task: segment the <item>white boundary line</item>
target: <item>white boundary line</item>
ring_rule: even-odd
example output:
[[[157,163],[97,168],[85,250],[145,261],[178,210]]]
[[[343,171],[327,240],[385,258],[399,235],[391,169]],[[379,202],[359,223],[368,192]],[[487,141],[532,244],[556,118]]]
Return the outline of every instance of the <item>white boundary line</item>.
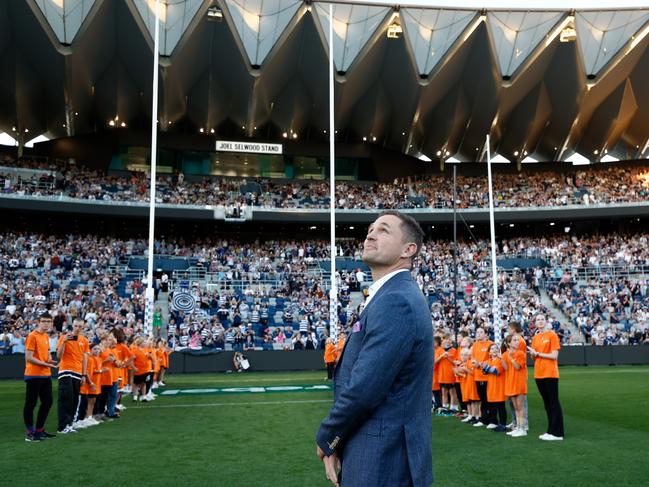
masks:
[[[277,401],[252,401],[240,402],[234,401],[230,402],[210,403],[188,404],[159,405],[137,406],[131,406],[127,408],[130,410],[145,410],[153,408],[178,408],[201,407],[215,407],[239,405],[265,405],[288,404],[305,404],[328,403],[332,403],[333,399],[324,399],[320,400],[299,400]]]

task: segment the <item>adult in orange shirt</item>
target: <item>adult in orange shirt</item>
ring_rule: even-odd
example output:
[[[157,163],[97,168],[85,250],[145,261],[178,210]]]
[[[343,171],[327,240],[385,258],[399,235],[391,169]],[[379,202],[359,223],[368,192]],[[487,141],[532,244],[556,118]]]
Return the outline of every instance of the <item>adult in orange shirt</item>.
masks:
[[[516,418],[512,431],[506,433],[513,437],[521,437],[527,435],[527,412],[524,406],[527,393],[527,385],[528,375],[526,361],[526,353],[520,350],[521,337],[515,334],[507,336],[508,350],[503,354],[502,361],[505,372],[505,394],[511,401],[514,414]]]
[[[332,338],[327,338],[325,343],[324,358],[324,362],[326,367],[327,373],[326,380],[332,380],[336,358],[336,346],[334,343]]]
[[[75,318],[71,327],[66,330],[60,337],[57,344],[57,356],[59,360],[58,375],[58,433],[66,434],[75,432],[73,425],[78,407],[81,382],[87,379],[87,360],[90,349],[88,339],[82,334],[85,323],[82,318]]]
[[[487,416],[487,429],[491,429],[495,432],[506,432],[507,414],[505,404],[506,397],[505,392],[505,370],[502,364],[502,357],[500,347],[494,343],[489,349],[490,357],[486,364],[483,368],[483,372],[488,375],[487,392],[487,399],[488,403]]]
[[[27,336],[25,343],[25,365],[24,378],[26,385],[26,394],[23,414],[26,431],[25,442],[40,441],[49,437],[55,436],[45,432],[44,427],[49,411],[53,403],[51,377],[51,369],[56,367],[56,362],[51,360],[49,338],[48,333],[52,326],[53,321],[50,315],[46,313],[40,316],[36,329]],[[39,399],[40,405],[37,415],[36,424],[34,424],[33,412]]]
[[[454,372],[455,362],[457,358],[457,352],[452,346],[451,335],[447,333],[442,336],[442,352],[437,359],[439,379],[442,397],[442,406],[443,410],[441,414],[448,415],[454,415],[459,409],[457,395],[455,389],[455,376]]]
[[[493,342],[489,340],[487,334],[483,328],[477,328],[475,332],[475,341],[472,348],[472,361],[474,368],[474,377],[480,400],[480,418],[478,422],[474,423],[474,427],[480,427],[487,424],[485,415],[487,410],[487,386],[488,376],[483,371],[483,369],[489,359],[489,350]]]
[[[558,358],[560,347],[560,341],[543,314],[538,314],[535,319],[537,332],[532,341],[529,351],[530,355],[534,360],[534,375],[538,390],[543,400],[548,420],[548,428],[546,433],[539,436],[542,441],[559,441],[564,439],[564,430],[562,409],[559,401],[558,386],[559,381]]]

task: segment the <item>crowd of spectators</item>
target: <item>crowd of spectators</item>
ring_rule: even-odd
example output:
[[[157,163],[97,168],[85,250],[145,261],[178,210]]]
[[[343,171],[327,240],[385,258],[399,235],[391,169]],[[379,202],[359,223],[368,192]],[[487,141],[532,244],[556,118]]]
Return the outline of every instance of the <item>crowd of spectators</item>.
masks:
[[[243,350],[252,348],[283,349],[321,348],[329,333],[329,301],[327,276],[328,241],[271,240],[250,242],[205,238],[188,245],[183,239],[164,238],[155,243],[155,253],[187,258],[193,269],[175,277],[173,292],[186,292],[194,297],[195,309],[189,314],[171,308],[167,329],[171,346],[178,348],[222,348],[226,346]],[[56,335],[76,317],[82,317],[98,336],[118,326],[130,336],[143,333],[145,281],[135,278],[125,279],[123,265],[131,256],[146,255],[147,245],[145,239],[120,239],[90,235],[60,236],[11,232],[0,234],[0,351],[21,351],[21,340],[40,315],[47,312],[54,316]],[[538,312],[552,316],[540,296],[543,287],[567,320],[555,320],[553,326],[564,342],[571,342],[571,331],[578,330],[593,344],[649,343],[649,311],[648,281],[643,276],[622,278],[603,270],[597,280],[583,281],[579,270],[585,267],[621,266],[628,270],[649,265],[648,234],[583,238],[522,238],[499,241],[498,257],[541,257],[549,266],[499,272],[498,289],[501,323],[521,322],[528,337],[534,333],[533,318]],[[452,254],[452,244],[445,241],[426,241],[412,271],[430,304],[432,321],[437,328],[472,334],[478,326],[492,332],[492,288],[488,241],[465,242],[458,245],[458,270],[456,282]],[[372,278],[360,261],[362,242],[345,239],[339,253],[348,256],[351,265],[337,272],[339,294],[337,316],[344,329],[362,309],[362,298],[352,292],[365,291]],[[204,271],[202,277],[191,277],[198,268]],[[452,297],[457,282],[458,302]]]
[[[585,205],[649,201],[649,168],[612,166],[566,173],[552,172],[496,173],[493,181],[495,206],[500,207],[519,207]],[[325,181],[283,181],[260,178],[252,179],[229,177],[191,177],[179,173],[170,175],[158,175],[156,185],[156,201],[161,204],[192,205],[208,205],[242,209],[247,207],[276,208],[329,208],[329,184]],[[0,186],[5,194],[36,196],[62,196],[87,200],[112,201],[147,202],[149,197],[149,175],[142,173],[107,174],[102,171],[73,166],[59,166],[51,162],[17,161],[5,156],[2,163],[4,170],[0,170]],[[391,182],[338,182],[336,186],[336,207],[340,209],[381,209],[450,208],[454,205],[452,180],[440,174],[414,178],[396,179]],[[458,176],[457,181],[457,207],[462,208],[484,208],[488,206],[487,177]],[[45,170],[50,172],[28,175],[11,172],[10,167],[16,167]]]

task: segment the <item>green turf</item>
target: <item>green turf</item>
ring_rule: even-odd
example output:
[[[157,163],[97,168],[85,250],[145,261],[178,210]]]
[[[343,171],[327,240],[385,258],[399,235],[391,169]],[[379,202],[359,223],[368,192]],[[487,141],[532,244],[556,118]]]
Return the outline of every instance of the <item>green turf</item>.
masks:
[[[24,389],[22,381],[1,381],[0,391],[0,485],[36,485],[151,486],[155,485],[290,486],[327,486],[321,464],[315,456],[314,434],[330,403],[331,392],[213,394],[192,396],[160,397],[154,403],[131,405],[130,397],[122,419],[40,443],[24,443],[21,417]],[[536,438],[545,429],[545,416],[535,385],[529,384],[530,437],[515,439],[460,423],[456,418],[435,417],[433,424],[434,468],[438,486],[476,486],[480,485],[553,486],[647,485],[649,441],[649,368],[645,367],[561,368],[560,395],[565,414],[566,440],[561,443],[545,443]],[[213,374],[205,375],[168,376],[167,388],[188,388],[320,384],[323,373],[290,373]],[[55,428],[56,406],[51,411],[47,427],[52,432]]]

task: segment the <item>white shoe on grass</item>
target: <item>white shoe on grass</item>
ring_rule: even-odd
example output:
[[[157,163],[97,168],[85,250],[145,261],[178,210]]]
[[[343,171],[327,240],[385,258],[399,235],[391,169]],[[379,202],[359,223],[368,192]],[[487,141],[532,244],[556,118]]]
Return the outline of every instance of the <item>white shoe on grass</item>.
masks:
[[[546,434],[539,438],[544,441],[563,441],[563,437],[558,437],[550,434]]]

